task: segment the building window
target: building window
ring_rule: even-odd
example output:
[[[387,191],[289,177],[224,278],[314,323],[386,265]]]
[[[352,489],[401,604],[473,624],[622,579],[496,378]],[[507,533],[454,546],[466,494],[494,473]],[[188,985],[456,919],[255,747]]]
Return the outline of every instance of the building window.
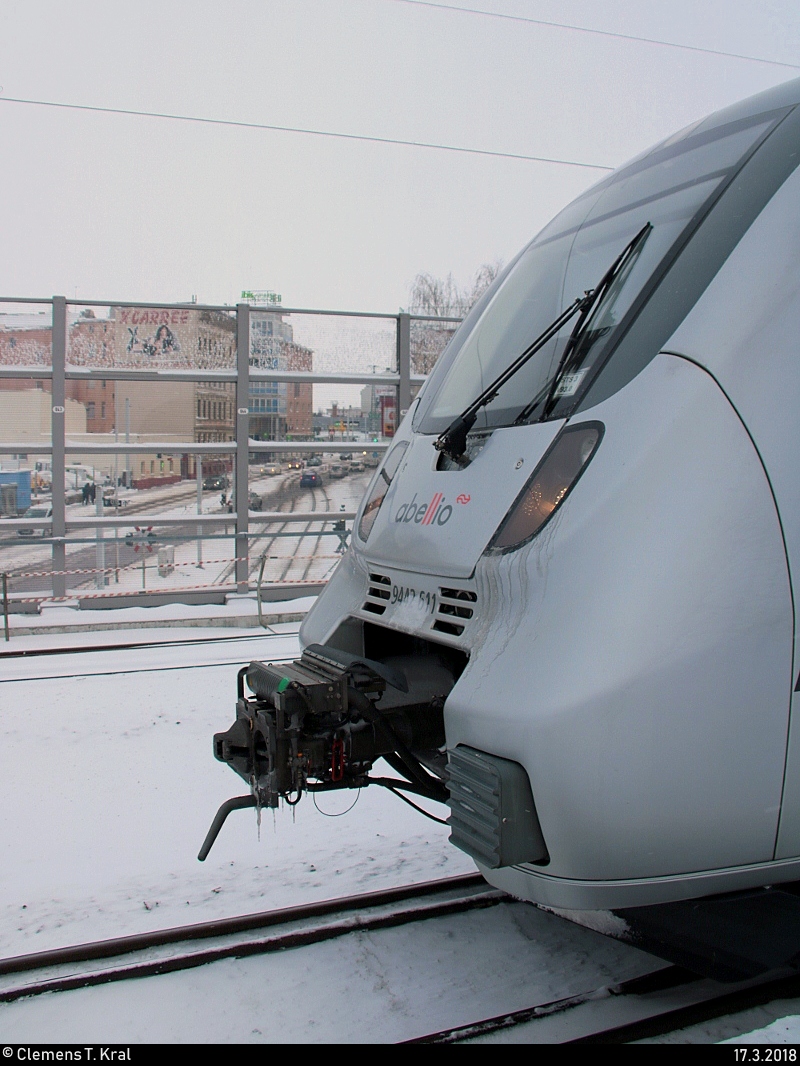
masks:
[[[95,416],[95,402],[89,402],[86,409],[87,413],[87,420],[94,420]]]

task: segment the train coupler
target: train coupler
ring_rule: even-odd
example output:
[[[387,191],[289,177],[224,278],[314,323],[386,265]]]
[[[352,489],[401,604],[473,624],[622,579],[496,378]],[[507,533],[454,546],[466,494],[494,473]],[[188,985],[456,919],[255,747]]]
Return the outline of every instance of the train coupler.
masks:
[[[198,857],[204,860],[229,812],[245,807],[266,808],[297,804],[304,793],[359,788],[374,782],[446,802],[448,792],[441,778],[429,772],[412,749],[419,740],[423,747],[443,740],[442,708],[444,696],[420,701],[419,693],[411,692],[404,672],[392,666],[325,646],[311,645],[291,664],[253,662],[238,672],[236,718],[228,731],[214,735],[214,757],[230,766],[250,787],[250,796],[233,799],[220,807]],[[374,762],[383,756],[403,779],[369,778]],[[387,707],[380,707],[387,688],[393,691]]]

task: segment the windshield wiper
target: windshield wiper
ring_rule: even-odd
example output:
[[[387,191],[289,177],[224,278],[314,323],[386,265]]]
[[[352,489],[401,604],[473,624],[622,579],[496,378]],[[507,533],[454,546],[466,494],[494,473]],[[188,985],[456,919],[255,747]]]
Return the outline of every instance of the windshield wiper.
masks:
[[[579,316],[553,375],[515,420],[515,424],[525,421],[541,402],[545,400],[544,414],[548,413],[555,401],[558,386],[573,368],[574,358],[591,318],[613,283],[628,264],[652,228],[649,221],[623,250],[594,289],[586,291],[583,297],[578,298],[567,308],[448,426],[435,442],[434,447],[459,465],[466,466],[469,461],[465,454],[468,435],[474,425],[479,411],[496,397],[500,390],[544,345],[548,343],[575,314]]]
[[[447,428],[436,440],[434,447],[460,465],[468,465],[465,453],[467,437],[475,422],[480,409],[493,400],[499,391],[533,355],[541,349],[583,306],[590,297],[588,293],[583,297],[575,300],[573,304],[559,315],[533,343],[492,382]]]
[[[539,404],[544,398],[543,417],[547,416],[555,405],[560,385],[570,373],[577,370],[586,353],[581,344],[588,333],[591,320],[616,281],[632,262],[653,227],[649,221],[634,237],[611,265],[596,287],[587,292],[585,305],[565,347],[553,376],[515,419],[515,424],[520,424],[528,419]]]

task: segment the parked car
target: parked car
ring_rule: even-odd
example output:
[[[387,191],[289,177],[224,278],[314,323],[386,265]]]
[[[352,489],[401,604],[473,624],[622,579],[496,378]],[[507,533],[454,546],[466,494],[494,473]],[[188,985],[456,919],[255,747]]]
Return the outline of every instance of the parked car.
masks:
[[[309,470],[303,472],[300,481],[300,487],[318,487],[322,485],[322,478],[320,474],[314,471],[307,471]]]
[[[30,506],[24,513],[22,517],[30,519],[52,519],[53,510],[51,504]],[[17,529],[17,535],[21,537],[44,536],[48,536],[49,530],[46,528],[21,528]]]
[[[114,488],[110,486],[103,490],[103,503],[104,507],[113,507],[120,508],[127,505],[129,501],[126,499],[119,499]]]

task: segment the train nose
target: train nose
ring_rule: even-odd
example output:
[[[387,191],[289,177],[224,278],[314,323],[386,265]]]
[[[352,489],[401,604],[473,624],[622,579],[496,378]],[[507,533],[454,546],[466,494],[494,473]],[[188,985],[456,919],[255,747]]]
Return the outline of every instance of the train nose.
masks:
[[[395,476],[365,541],[356,541],[371,561],[423,573],[460,578],[469,577],[497,529],[563,425],[560,420],[528,426],[511,427],[493,432],[468,467],[456,470],[437,470],[439,456],[431,436],[415,436],[410,442],[402,464]]]

